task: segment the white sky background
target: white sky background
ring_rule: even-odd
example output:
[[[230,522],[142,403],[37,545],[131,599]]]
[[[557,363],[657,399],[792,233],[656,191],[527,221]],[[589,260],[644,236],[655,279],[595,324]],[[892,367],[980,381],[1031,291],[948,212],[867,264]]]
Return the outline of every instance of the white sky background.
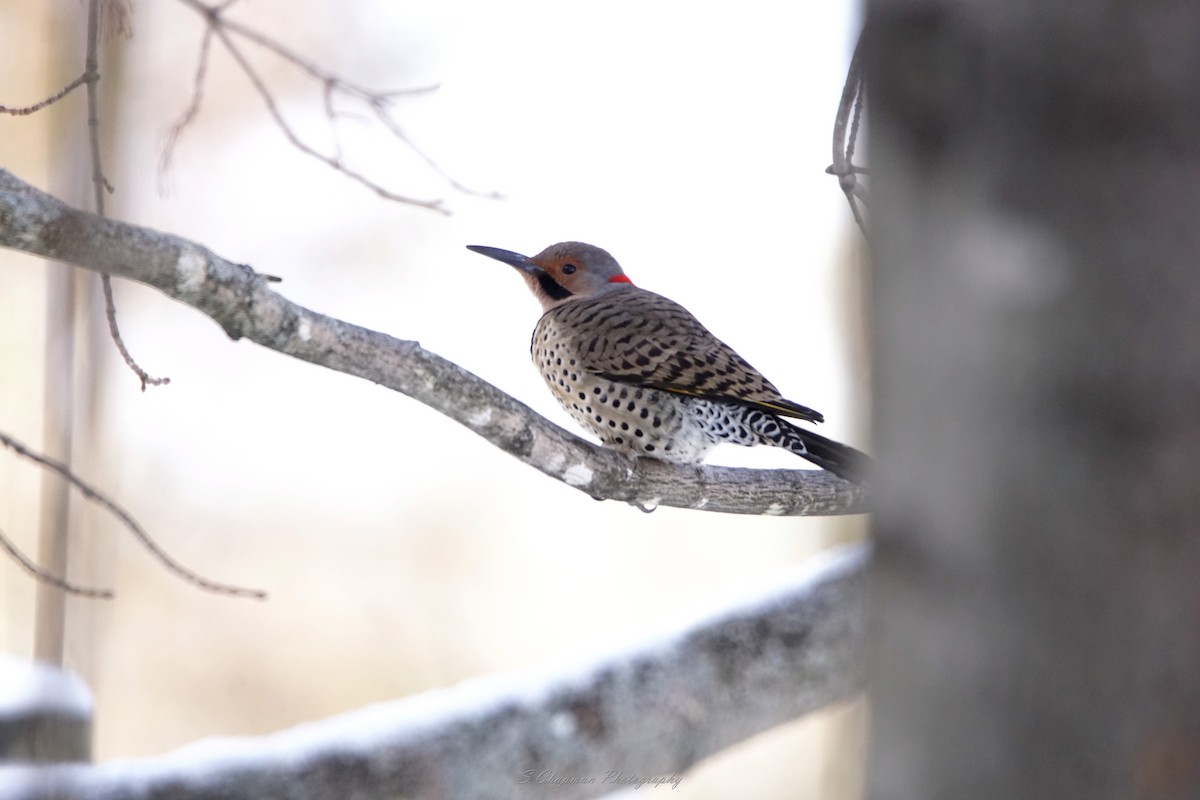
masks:
[[[155,170],[167,126],[186,107],[202,25],[181,3],[138,3],[120,77],[126,87],[120,115],[108,121],[114,216],[199,240],[225,257],[285,278],[277,290],[314,310],[413,340],[487,379],[566,427],[572,427],[529,362],[528,341],[539,307],[511,269],[463,249],[481,243],[531,254],[558,240],[584,240],[612,251],[635,282],[683,303],[791,397],[826,414],[825,434],[861,445],[865,360],[860,350],[851,216],[828,166],[832,123],[857,21],[849,4],[644,2],[285,3],[257,0],[238,4],[234,13],[351,80],[379,89],[440,85],[436,92],[398,101],[395,114],[413,141],[463,185],[506,195],[502,203],[456,193],[400,145],[351,118],[340,124],[347,162],[397,192],[445,199],[453,217],[386,202],[289,147],[228,57],[215,49],[203,111],[180,143],[164,195]],[[117,565],[93,576],[120,594],[110,610],[80,612],[69,652],[97,695],[98,757],[152,754],[205,735],[258,732],[608,641],[628,640],[725,592],[741,592],[857,527],[856,521],[754,519],[662,509],[651,515],[590,499],[531,470],[424,406],[378,387],[226,338],[213,323],[147,288],[117,286],[125,339],[142,365],[174,382],[144,394],[107,347],[102,424],[92,447],[110,461],[99,480],[181,559],[210,576],[269,589],[266,605],[203,596],[167,576],[108,523],[91,523]],[[258,58],[289,117],[323,144],[329,142],[317,92],[271,58]],[[796,457],[768,449],[725,448],[711,462],[797,468]],[[40,420],[8,429],[30,443],[40,439]],[[148,704],[135,725],[124,705],[132,697]],[[30,533],[4,529],[34,553]],[[23,654],[28,644],[15,636],[5,644]]]

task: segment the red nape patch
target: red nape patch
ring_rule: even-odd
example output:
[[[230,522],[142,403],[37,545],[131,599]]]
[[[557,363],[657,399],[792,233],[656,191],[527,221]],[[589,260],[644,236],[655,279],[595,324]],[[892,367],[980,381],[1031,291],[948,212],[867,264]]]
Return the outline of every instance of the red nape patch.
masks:
[[[624,275],[619,275],[608,278],[608,283],[624,283],[633,284],[630,278]]]

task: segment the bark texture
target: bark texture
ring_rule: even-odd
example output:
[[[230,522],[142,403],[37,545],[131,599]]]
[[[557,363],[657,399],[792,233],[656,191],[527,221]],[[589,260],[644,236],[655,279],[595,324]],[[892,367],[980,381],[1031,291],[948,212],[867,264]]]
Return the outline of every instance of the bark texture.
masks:
[[[1200,104],[1195,103],[1200,5],[1191,2],[955,3],[938,0],[878,0],[870,4],[867,59],[874,197],[878,482],[874,488],[878,568],[872,584],[874,737],[872,796],[892,800],[1052,798],[1194,798],[1200,796],[1200,260]]]

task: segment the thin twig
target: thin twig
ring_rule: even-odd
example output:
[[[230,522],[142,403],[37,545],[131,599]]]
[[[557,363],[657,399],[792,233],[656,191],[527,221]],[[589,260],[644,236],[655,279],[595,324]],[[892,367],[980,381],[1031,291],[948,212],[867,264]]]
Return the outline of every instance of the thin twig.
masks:
[[[79,596],[97,599],[113,599],[114,593],[110,590],[86,587],[75,584],[45,571],[18,549],[15,544],[0,530],[0,548],[6,551],[10,557],[38,581],[55,587],[67,593]]]
[[[389,104],[398,97],[423,94],[438,89],[437,85],[385,91],[373,91],[322,68],[278,41],[249,26],[226,17],[223,13],[232,3],[209,5],[199,0],[180,0],[204,17],[209,30],[216,33],[264,101],[271,116],[291,144],[303,153],[320,161],[387,199],[410,204],[448,214],[441,200],[431,201],[418,200],[394,193],[344,164],[336,123],[340,118],[358,116],[336,108],[335,99],[340,94],[366,105],[389,132],[410,150],[439,177],[458,192],[493,199],[503,199],[500,193],[475,191],[454,179],[404,133],[389,111]],[[323,108],[333,130],[333,155],[323,153],[304,141],[284,119],[273,96],[256,70],[251,67],[245,55],[233,42],[234,35],[269,52],[300,70],[320,84]],[[193,90],[194,100],[198,98],[204,76],[199,68]],[[193,115],[185,113],[175,128],[189,124]],[[201,58],[208,58],[205,49]]]
[[[33,114],[62,99],[72,91],[85,83],[87,74],[82,74],[57,93],[32,105],[24,107],[8,107],[0,104],[0,112],[16,116],[21,116]]]
[[[865,95],[865,86],[862,79],[858,76],[852,119],[848,138],[846,144],[846,162],[850,169],[851,174],[857,174],[862,171],[854,167],[853,160],[855,153]],[[858,70],[860,65],[853,63],[851,69]]]
[[[487,199],[500,200],[504,199],[503,193],[495,192],[485,192],[472,189],[460,183],[446,172],[428,155],[414,144],[387,111],[387,104],[391,101],[387,96],[371,97],[367,102],[378,120],[398,139],[404,143],[432,170],[458,192]]]
[[[157,386],[170,384],[171,379],[165,376],[161,377],[153,377],[137,363],[128,350],[120,333],[116,317],[116,312],[110,275],[106,273],[101,273],[101,281],[105,304],[106,319],[111,337],[125,363],[135,374],[141,382],[141,391],[145,392],[147,385]]]
[[[203,93],[211,49],[213,28],[209,25],[204,31],[193,82],[192,95],[190,103],[178,120],[173,124],[168,132],[161,156],[159,168],[160,188],[170,167],[175,148],[184,131],[189,127],[198,114],[203,100]]]
[[[104,215],[104,192],[112,193],[114,189],[103,173],[101,157],[98,87],[100,76],[98,69],[99,54],[100,0],[89,0],[87,31],[87,45],[83,78],[86,85],[87,103],[87,114],[95,208],[97,214]]]
[[[92,176],[96,213],[103,216],[105,212],[105,193],[115,191],[103,172],[101,152],[98,87],[100,76],[99,70],[100,0],[89,0],[85,68],[82,78],[86,86],[88,134],[92,167]],[[119,330],[110,276],[102,272],[101,279],[105,304],[105,311],[110,335],[125,363],[140,380],[142,392],[149,385],[169,385],[169,378],[153,377],[136,362],[130,353]]]
[[[343,78],[336,74],[320,68],[312,62],[273,39],[235,20],[228,18],[219,13],[215,14],[208,14],[210,25],[223,28],[252,42],[275,54],[287,62],[307,73],[314,79],[335,91],[339,90],[367,102],[379,99],[393,99],[397,97],[410,97],[432,92],[440,88],[438,84],[377,92]],[[204,5],[196,0],[181,0],[196,9],[203,9]]]
[[[862,75],[861,56],[866,29],[860,36],[850,62],[835,121],[833,136],[833,162],[826,172],[838,176],[840,186],[850,205],[853,216],[865,239],[870,241],[862,209],[864,192],[856,177],[866,171],[852,163],[856,148],[865,93],[865,82]]]
[[[348,167],[337,159],[320,152],[302,140],[295,132],[282,115],[273,96],[257,72],[221,26],[215,26],[215,34],[240,67],[261,97],[269,113],[291,144],[303,153],[323,163],[373,191],[383,198],[428,209],[448,215],[448,211],[441,200],[422,200],[398,194],[371,180],[361,173]]]
[[[119,519],[154,557],[168,569],[183,579],[203,589],[221,594],[262,599],[266,597],[266,592],[213,581],[198,574],[178,562],[163,549],[128,512],[95,488],[77,476],[64,464],[34,451],[6,434],[0,431],[0,443],[11,449],[19,455],[40,465],[59,475],[78,490],[86,498],[98,504]]]

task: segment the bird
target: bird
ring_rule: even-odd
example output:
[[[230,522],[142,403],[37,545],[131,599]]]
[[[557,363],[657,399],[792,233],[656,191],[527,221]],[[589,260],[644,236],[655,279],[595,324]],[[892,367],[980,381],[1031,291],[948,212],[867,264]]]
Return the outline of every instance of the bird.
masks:
[[[560,242],[531,257],[495,247],[468,245],[468,249],[516,268],[544,310],[532,333],[530,349],[532,359],[550,390],[567,413],[605,445],[630,456],[648,457],[678,464],[699,464],[719,443],[781,447],[846,480],[862,484],[870,459],[863,452],[786,421],[823,422],[823,414],[786,398],[764,376],[681,305],[665,297],[634,285],[615,258],[599,247],[578,242]]]

